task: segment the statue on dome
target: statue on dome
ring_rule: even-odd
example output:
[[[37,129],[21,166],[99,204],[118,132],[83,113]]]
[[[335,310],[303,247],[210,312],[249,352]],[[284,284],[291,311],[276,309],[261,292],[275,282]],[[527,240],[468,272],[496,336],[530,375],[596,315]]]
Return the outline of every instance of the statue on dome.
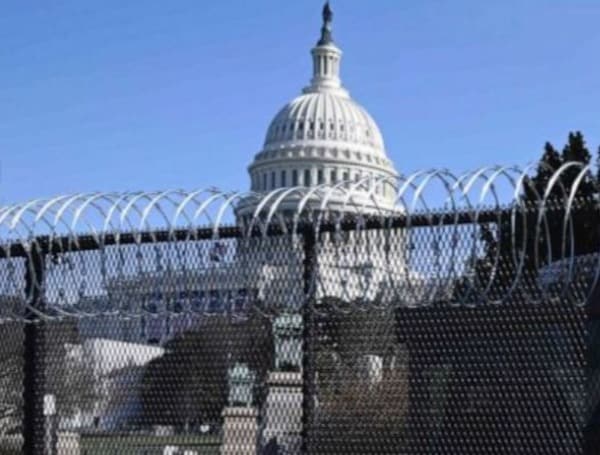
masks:
[[[321,29],[321,37],[317,45],[324,45],[332,43],[333,41],[331,29],[331,24],[333,20],[333,12],[330,7],[329,0],[324,5],[322,14],[323,18],[323,25]]]
[[[333,20],[333,11],[332,11],[328,0],[324,5],[323,10],[323,20],[324,24],[331,24]]]

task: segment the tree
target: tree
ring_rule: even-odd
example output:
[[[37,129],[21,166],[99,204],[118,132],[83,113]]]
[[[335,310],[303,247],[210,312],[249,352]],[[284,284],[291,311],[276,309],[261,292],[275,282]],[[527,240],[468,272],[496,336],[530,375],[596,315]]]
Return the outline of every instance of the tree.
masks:
[[[404,437],[404,424],[408,401],[408,357],[404,346],[398,342],[394,315],[391,309],[360,308],[361,302],[350,304],[342,302],[337,298],[323,298],[317,310],[315,349],[317,374],[317,420],[313,438],[319,453],[398,453]]]
[[[590,164],[591,154],[587,147],[583,136],[581,132],[577,131],[578,132],[569,132],[567,144],[563,147],[562,158],[563,162],[577,162],[585,165]],[[567,171],[565,180],[564,181],[566,187],[570,188],[578,173],[578,169],[574,169],[571,171]],[[586,187],[584,191],[593,191],[593,188]]]
[[[246,363],[257,375],[257,384],[264,383],[267,372],[273,364],[273,343],[270,322],[261,315],[253,313],[246,320],[232,321],[228,316],[215,316],[207,319],[203,326],[196,330],[185,333],[165,345],[166,352],[163,356],[150,362],[144,372],[141,388],[142,406],[142,415],[141,424],[150,425],[160,425],[189,426],[193,424],[220,422],[222,409],[227,405],[228,391],[228,370],[237,362]],[[258,388],[255,394],[257,405],[262,402],[264,391]]]
[[[591,156],[581,132],[573,132],[568,135],[567,143],[560,154],[549,142],[545,144],[542,157],[534,175],[525,179],[520,202],[513,207],[513,211],[507,210],[501,212],[497,223],[479,225],[481,253],[478,257],[472,258],[465,275],[457,281],[454,291],[454,299],[474,303],[482,300],[482,290],[487,290],[487,297],[493,300],[506,296],[519,273],[520,286],[512,294],[516,299],[534,296],[539,292],[537,276],[538,270],[548,264],[571,256],[597,252],[600,247],[600,235],[598,228],[600,221],[596,207],[598,198],[597,185],[593,176],[587,176],[580,181],[575,192],[574,185],[581,171],[581,167],[572,167],[563,171],[548,194],[546,193],[552,178],[565,162],[579,162],[584,166],[590,164]],[[566,207],[573,190],[574,201],[565,226]],[[545,195],[544,212],[538,211]]]
[[[551,143],[546,142],[544,146],[544,151],[537,168],[536,173],[531,179],[530,185],[527,185],[525,189],[525,198],[532,200],[543,196],[553,175],[563,165],[564,161],[562,156],[554,147]],[[557,189],[554,189],[553,195],[557,196]],[[535,193],[531,192],[535,189]]]

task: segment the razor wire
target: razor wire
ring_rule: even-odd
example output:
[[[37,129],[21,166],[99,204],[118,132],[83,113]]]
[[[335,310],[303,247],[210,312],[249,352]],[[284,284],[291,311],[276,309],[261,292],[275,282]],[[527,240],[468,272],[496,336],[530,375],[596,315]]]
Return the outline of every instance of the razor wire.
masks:
[[[96,288],[107,288],[107,283],[124,283],[136,276],[146,276],[148,282],[166,282],[166,276],[183,290],[190,279],[248,281],[265,280],[264,254],[244,262],[243,251],[269,250],[277,237],[281,256],[279,266],[269,268],[271,275],[282,281],[295,279],[284,270],[292,263],[300,264],[303,234],[310,231],[316,239],[314,254],[318,260],[312,270],[310,289],[318,296],[327,297],[327,286],[336,287],[340,311],[399,305],[418,306],[442,299],[456,305],[500,304],[514,298],[531,278],[529,268],[537,271],[536,291],[528,294],[529,301],[538,302],[553,296],[573,295],[577,305],[584,305],[596,287],[600,274],[600,244],[585,255],[578,254],[573,217],[583,209],[598,213],[598,200],[581,199],[578,194],[584,184],[594,184],[596,194],[600,193],[590,165],[572,162],[550,171],[544,188],[535,187],[531,174],[544,166],[538,162],[526,167],[492,166],[461,174],[436,169],[393,177],[372,177],[308,187],[277,188],[267,193],[222,191],[212,187],[193,191],[174,190],[151,192],[74,194],[0,207],[0,319],[21,321],[27,309],[45,318],[107,314],[133,317],[148,313],[144,306],[131,308],[127,304],[85,308],[79,303]],[[46,278],[27,287],[24,279],[32,253],[37,250],[45,252]],[[353,292],[346,283],[353,257],[375,257],[360,278],[354,277]],[[510,251],[497,247],[485,253],[482,232],[490,234],[498,246],[500,238],[509,239]],[[258,307],[266,313],[281,311],[290,302],[264,303]],[[225,242],[231,243],[216,265],[206,258]],[[560,248],[551,247],[551,226],[560,226]],[[44,311],[31,304],[34,288],[45,298]],[[485,263],[486,276],[474,272],[473,263]],[[569,186],[562,184],[567,174],[574,175]],[[387,300],[376,297],[383,288],[388,295]],[[508,279],[502,267],[511,269]],[[497,290],[500,279],[504,280],[501,291]],[[183,311],[195,311],[192,304]],[[455,292],[459,282],[463,292]],[[208,313],[203,306],[196,311]]]

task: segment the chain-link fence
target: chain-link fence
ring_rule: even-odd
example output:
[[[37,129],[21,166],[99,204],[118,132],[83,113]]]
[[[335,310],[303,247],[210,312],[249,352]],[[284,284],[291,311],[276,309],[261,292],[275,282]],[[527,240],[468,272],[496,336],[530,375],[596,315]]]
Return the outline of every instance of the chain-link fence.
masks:
[[[509,171],[496,168],[453,179],[440,171],[409,177],[396,184],[397,204],[391,209],[365,203],[365,191],[377,185],[274,192],[268,195],[228,194],[212,192],[80,196],[0,208],[0,453],[113,455],[118,454],[595,454],[600,443],[600,372],[597,283],[600,269],[600,237],[598,199],[578,192],[588,168],[565,189],[561,179],[549,177],[541,189],[522,177],[507,178],[506,188],[495,181]],[[445,193],[424,197],[424,189],[433,178],[442,181]],[[341,206],[334,195],[341,191],[347,202]],[[476,197],[469,193],[481,178]]]

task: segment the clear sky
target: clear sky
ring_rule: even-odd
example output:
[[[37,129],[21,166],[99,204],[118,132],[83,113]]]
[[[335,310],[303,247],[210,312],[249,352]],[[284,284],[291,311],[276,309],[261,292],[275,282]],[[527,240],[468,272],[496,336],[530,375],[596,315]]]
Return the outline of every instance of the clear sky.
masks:
[[[0,202],[8,203],[72,192],[195,188],[214,185],[228,189],[248,188],[246,168],[262,144],[268,124],[277,111],[308,82],[311,70],[310,49],[319,37],[321,1],[242,0],[212,1],[105,0],[98,2],[75,0],[33,1],[4,0],[0,17]],[[569,130],[581,129],[594,149],[600,142],[600,0],[506,0],[491,2],[476,0],[333,0],[335,40],[344,52],[341,78],[353,96],[371,112],[383,131],[388,153],[401,173],[423,168],[444,167],[460,171],[491,163],[523,164],[539,157],[546,139],[562,146]]]

